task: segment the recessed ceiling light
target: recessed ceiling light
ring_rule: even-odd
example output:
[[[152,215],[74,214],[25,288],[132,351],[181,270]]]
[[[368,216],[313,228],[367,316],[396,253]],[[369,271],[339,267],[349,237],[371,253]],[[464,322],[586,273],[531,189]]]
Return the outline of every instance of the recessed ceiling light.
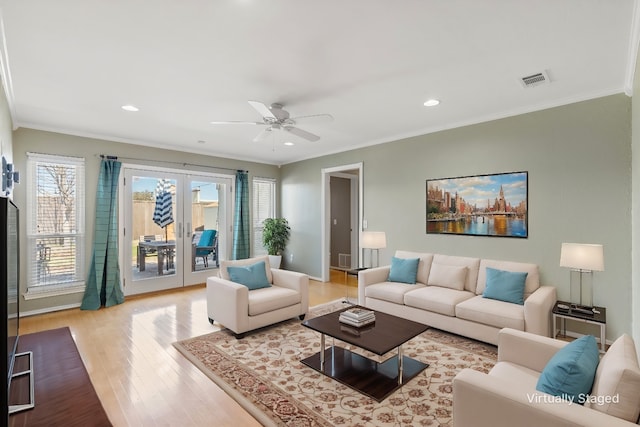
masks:
[[[126,111],[135,112],[139,111],[139,108],[133,105],[123,105],[121,108]]]
[[[429,107],[438,105],[440,102],[439,100],[435,99],[430,99],[425,102],[424,101],[424,106],[425,106]]]
[[[289,141],[282,143],[286,146],[292,146],[296,145],[292,142]]]

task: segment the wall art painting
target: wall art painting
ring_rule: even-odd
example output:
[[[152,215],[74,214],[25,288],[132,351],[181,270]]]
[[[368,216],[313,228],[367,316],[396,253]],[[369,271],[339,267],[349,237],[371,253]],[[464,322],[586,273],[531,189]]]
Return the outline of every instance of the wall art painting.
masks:
[[[501,237],[528,238],[528,172],[504,173],[426,180],[426,233]]]

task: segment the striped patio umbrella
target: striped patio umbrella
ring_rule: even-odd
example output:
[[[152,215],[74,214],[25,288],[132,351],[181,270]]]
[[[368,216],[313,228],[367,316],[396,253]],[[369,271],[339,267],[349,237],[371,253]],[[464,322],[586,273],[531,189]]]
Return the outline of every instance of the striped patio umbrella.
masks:
[[[167,240],[167,234],[166,226],[174,222],[172,211],[172,197],[170,189],[170,180],[166,179],[160,179],[157,184],[156,191],[156,202],[153,217],[153,221],[159,226],[165,229],[165,240]]]

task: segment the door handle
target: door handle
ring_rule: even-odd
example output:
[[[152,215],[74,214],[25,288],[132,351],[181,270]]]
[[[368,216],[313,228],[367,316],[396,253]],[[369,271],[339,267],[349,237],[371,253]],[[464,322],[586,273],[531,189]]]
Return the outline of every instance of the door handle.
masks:
[[[191,237],[191,223],[189,222],[187,223],[186,232],[186,237],[189,238]]]
[[[178,223],[178,237],[181,238],[182,238],[182,223]]]

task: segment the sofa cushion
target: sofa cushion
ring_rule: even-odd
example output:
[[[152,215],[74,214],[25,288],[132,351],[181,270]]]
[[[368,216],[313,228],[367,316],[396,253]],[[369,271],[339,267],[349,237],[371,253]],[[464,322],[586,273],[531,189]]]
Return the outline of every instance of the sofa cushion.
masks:
[[[266,274],[268,279],[269,283],[273,283],[273,281],[268,254],[263,256],[255,257],[246,259],[238,260],[223,260],[220,262],[219,277],[226,280],[231,280],[227,268],[230,266],[245,266],[254,264],[260,261],[265,261]]]
[[[433,259],[433,254],[407,251],[402,251],[398,250],[395,254],[395,258],[419,258],[420,260],[417,271],[416,282],[419,283],[426,284],[430,271],[431,266]]]
[[[449,316],[455,316],[455,306],[459,303],[475,296],[472,292],[461,290],[456,290],[448,288],[435,286],[427,286],[407,292],[404,296],[404,304],[413,307]]]
[[[598,346],[594,337],[589,334],[571,342],[556,352],[546,365],[539,378],[536,386],[536,390],[560,397],[573,403],[584,404],[584,398],[591,391],[596,371],[599,361],[599,355]]]
[[[480,263],[480,258],[474,258],[443,255],[439,254],[435,254],[433,258],[433,263],[436,263],[444,265],[459,266],[467,267],[468,269],[464,290],[465,289],[472,292],[476,292],[476,285],[478,277],[478,270]]]
[[[468,269],[466,266],[455,266],[436,263],[432,263],[431,269],[427,284],[433,286],[439,286],[462,291],[464,290]]]
[[[393,282],[398,282],[410,284],[415,284],[417,274],[418,266],[420,259],[418,258],[400,258],[392,257],[389,274],[388,281]]]
[[[481,295],[484,293],[486,282],[486,267],[502,270],[516,272],[527,272],[527,277],[525,283],[524,299],[525,299],[540,287],[538,266],[535,264],[514,262],[483,259],[480,263],[478,275],[476,294]]]
[[[227,269],[231,281],[242,284],[252,290],[269,287],[271,286],[268,280],[266,273],[265,262],[263,261],[256,262],[258,263],[245,266],[228,266]]]
[[[481,296],[475,296],[456,305],[456,317],[467,320],[499,328],[507,327],[523,331],[525,326],[524,317],[524,307],[520,305],[484,298]]]
[[[370,285],[365,288],[365,297],[374,298],[402,305],[404,304],[404,295],[409,291],[426,286],[418,283],[414,284],[414,285],[396,282],[383,282],[371,285]]]
[[[259,289],[249,292],[249,315],[253,316],[269,312],[297,304],[301,302],[301,294],[291,289],[277,286],[270,286],[272,287]]]
[[[486,267],[486,286],[482,297],[523,305],[524,305],[524,293],[525,281],[528,273],[524,272],[513,272],[495,269]]]
[[[592,391],[592,396],[601,396],[600,402],[590,401],[584,406],[636,423],[640,414],[640,371],[634,341],[630,336],[624,334],[615,340],[603,357],[597,369]],[[607,401],[606,396],[618,396],[618,402]]]

